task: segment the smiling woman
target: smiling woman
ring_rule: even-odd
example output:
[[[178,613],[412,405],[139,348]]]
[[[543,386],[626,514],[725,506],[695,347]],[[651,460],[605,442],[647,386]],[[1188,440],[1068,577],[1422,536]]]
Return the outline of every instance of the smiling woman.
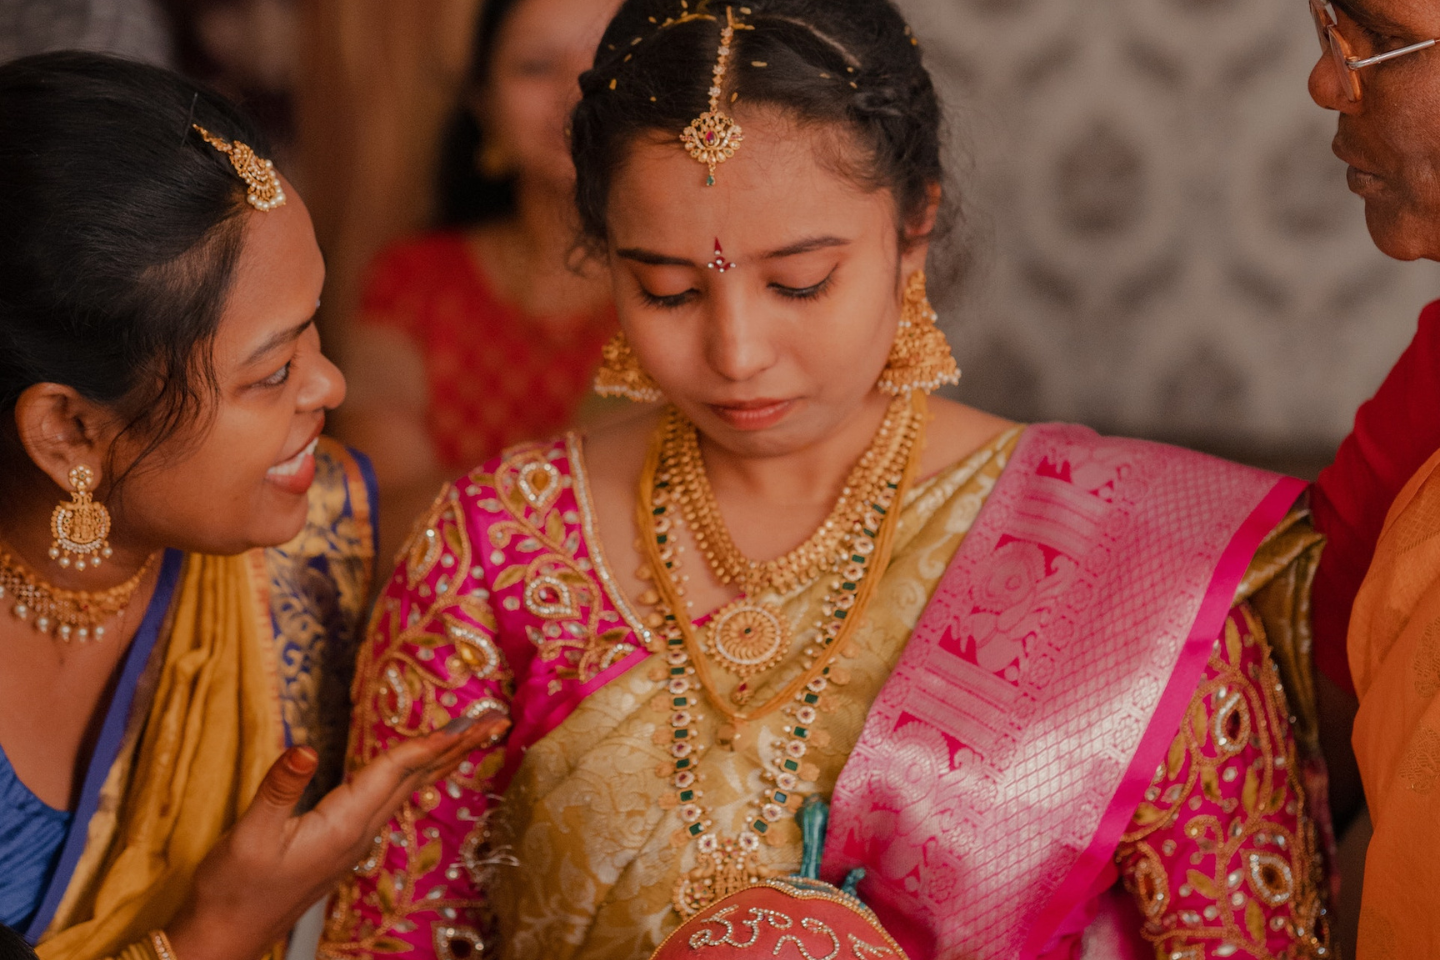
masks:
[[[751,954],[820,956],[845,957],[1044,958],[1166,956],[1324,957],[1328,953],[1318,823],[1308,801],[1324,796],[1324,770],[1315,757],[1302,622],[1318,540],[1292,505],[1303,484],[1168,447],[1104,437],[1068,424],[1023,427],[928,393],[958,374],[925,292],[925,264],[943,207],[939,105],[916,39],[889,0],[626,0],[601,41],[571,123],[579,214],[592,250],[609,266],[621,333],[606,346],[597,390],[666,404],[616,426],[513,448],[445,487],[388,584],[356,669],[355,765],[447,718],[502,702],[516,718],[505,744],[407,803],[333,902],[326,950],[335,957],[638,958],[665,942],[666,956]],[[808,796],[833,798],[829,828],[806,837],[794,816]],[[809,861],[833,885],[853,878],[873,914],[816,880],[780,881]]]
[[[344,396],[344,381],[322,353],[312,320],[325,272],[304,204],[268,161],[264,140],[231,103],[166,71],[91,54],[59,53],[14,61],[0,74],[0,401],[0,605],[13,615],[0,620],[0,922],[20,929],[46,959],[252,960],[275,947],[297,917],[352,865],[399,798],[450,767],[495,727],[463,722],[382,760],[345,787],[316,800],[334,780],[343,736],[345,668],[363,612],[373,556],[372,501],[364,462],[321,437],[326,412]],[[294,815],[303,794],[312,813]]]

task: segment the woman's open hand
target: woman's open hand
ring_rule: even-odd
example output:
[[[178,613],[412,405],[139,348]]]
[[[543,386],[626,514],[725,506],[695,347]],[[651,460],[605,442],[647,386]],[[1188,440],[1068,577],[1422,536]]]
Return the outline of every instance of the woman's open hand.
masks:
[[[458,719],[430,735],[398,744],[363,768],[350,781],[327,794],[311,812],[296,816],[293,809],[316,771],[317,755],[310,748],[290,748],[271,767],[251,805],[199,866],[188,901],[166,930],[179,960],[254,960],[285,936],[301,915],[335,886],[369,850],[375,836],[405,799],[422,787],[446,776],[471,752],[497,740],[509,729],[509,720],[496,710],[476,720]]]

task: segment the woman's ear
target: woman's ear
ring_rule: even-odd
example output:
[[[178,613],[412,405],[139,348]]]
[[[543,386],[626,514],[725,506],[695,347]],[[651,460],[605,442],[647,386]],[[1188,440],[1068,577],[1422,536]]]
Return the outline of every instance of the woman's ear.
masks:
[[[937,223],[943,195],[942,185],[933,182],[926,188],[926,204],[904,225],[905,241],[901,264],[902,282],[915,271],[924,269],[930,246],[930,239]]]
[[[114,437],[115,418],[109,410],[83,397],[71,387],[53,383],[39,383],[31,386],[20,394],[14,413],[19,439],[29,458],[63,490],[70,490],[68,475],[72,468],[83,464],[93,471],[97,488],[103,479],[102,465]]]

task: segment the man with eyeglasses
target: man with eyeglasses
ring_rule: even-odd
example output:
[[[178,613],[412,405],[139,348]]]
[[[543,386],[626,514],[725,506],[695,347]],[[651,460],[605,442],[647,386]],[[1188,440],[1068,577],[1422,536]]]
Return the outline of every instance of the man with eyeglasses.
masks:
[[[1323,675],[1360,697],[1352,741],[1375,831],[1366,861],[1358,959],[1440,957],[1440,452],[1440,306],[1439,301],[1422,312],[1416,337],[1374,398],[1360,408],[1353,431],[1311,492],[1315,524],[1330,540],[1314,583],[1315,658]],[[1333,152],[1347,164],[1349,188],[1364,199],[1367,224],[1376,246],[1397,260],[1440,259],[1440,5],[1429,0],[1308,0],[1323,50],[1308,83],[1316,104],[1339,113]],[[1343,723],[1344,708],[1330,712],[1332,728]],[[1346,700],[1330,688],[1332,704]]]

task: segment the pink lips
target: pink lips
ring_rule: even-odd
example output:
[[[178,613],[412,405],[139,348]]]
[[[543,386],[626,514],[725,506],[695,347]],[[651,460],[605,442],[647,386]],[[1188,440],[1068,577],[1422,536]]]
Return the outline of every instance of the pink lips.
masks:
[[[765,429],[774,425],[784,418],[793,408],[796,401],[788,400],[758,399],[730,404],[709,404],[710,408],[720,418],[733,428],[744,431],[756,431]]]
[[[290,457],[274,465],[266,471],[265,480],[288,493],[302,495],[306,493],[314,480],[316,469],[314,454],[323,428],[323,424],[316,428],[315,433],[300,450]]]

